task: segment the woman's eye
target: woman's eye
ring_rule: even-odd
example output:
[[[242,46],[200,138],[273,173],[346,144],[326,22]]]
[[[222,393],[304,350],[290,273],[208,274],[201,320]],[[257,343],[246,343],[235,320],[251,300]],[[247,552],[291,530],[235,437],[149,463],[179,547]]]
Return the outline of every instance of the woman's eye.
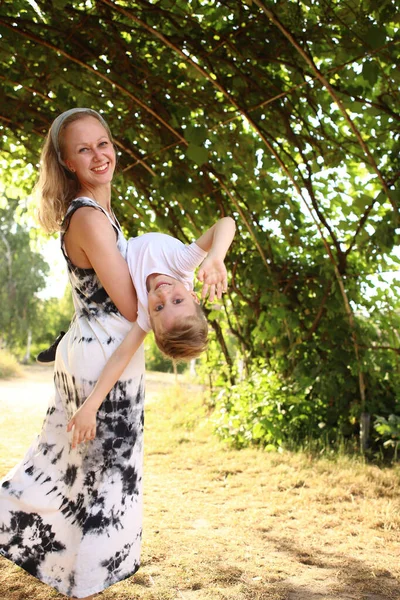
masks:
[[[79,148],[79,153],[81,153],[87,150],[87,149],[88,148],[84,147],[80,149]]]
[[[104,141],[100,143],[99,146],[102,147],[107,146],[108,144],[108,142],[106,141]]]

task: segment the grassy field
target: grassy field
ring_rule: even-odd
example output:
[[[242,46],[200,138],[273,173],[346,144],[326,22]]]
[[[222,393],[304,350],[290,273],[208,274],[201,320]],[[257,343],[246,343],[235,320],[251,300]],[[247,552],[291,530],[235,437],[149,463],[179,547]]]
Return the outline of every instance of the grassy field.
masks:
[[[252,450],[236,451],[228,449],[215,439],[199,388],[183,382],[177,387],[172,376],[149,374],[145,434],[145,514],[142,567],[135,577],[113,586],[98,596],[103,600],[359,600],[400,599],[400,468],[382,469],[344,458],[335,461],[317,460],[301,454],[270,454]],[[49,381],[48,371],[31,368],[22,388],[12,382],[0,382],[0,474],[4,474],[23,452],[40,426],[45,408],[44,400],[34,402],[31,398],[43,398],[43,381]],[[0,600],[48,600],[62,597],[2,558],[0,564]],[[20,403],[17,392],[25,389]]]

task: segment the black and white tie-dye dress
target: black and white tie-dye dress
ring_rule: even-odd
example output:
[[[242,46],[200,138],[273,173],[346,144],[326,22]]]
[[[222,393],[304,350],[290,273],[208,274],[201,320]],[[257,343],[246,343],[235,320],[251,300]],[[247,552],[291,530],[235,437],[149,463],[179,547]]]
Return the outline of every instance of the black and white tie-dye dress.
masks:
[[[66,595],[81,598],[100,591],[136,572],[139,566],[142,524],[142,483],[144,404],[144,353],[141,347],[99,409],[97,419],[97,435],[94,441],[81,444],[75,449],[71,448],[72,433],[65,432],[69,419],[88,395],[111,354],[132,326],[117,310],[92,269],[75,268],[66,256],[76,315],[70,328],[58,347],[54,372],[55,393],[50,402],[41,433],[18,465],[0,481],[0,553],[42,581]],[[66,216],[65,231],[73,213],[82,206],[91,206],[95,209],[104,210],[92,200],[84,197],[72,201]],[[118,248],[125,258],[127,243],[120,229],[109,219],[116,231]]]

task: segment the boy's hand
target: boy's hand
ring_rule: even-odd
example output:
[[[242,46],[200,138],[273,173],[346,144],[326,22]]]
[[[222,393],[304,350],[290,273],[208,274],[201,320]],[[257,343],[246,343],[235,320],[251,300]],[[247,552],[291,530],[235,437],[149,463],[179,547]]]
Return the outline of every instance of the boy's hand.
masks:
[[[67,432],[69,432],[73,429],[72,448],[76,448],[81,442],[93,440],[96,435],[96,418],[97,410],[87,405],[83,404],[75,413],[69,422],[67,428]]]
[[[202,298],[206,298],[208,293],[210,302],[214,301],[215,296],[220,300],[222,296],[222,293],[227,291],[227,271],[223,260],[209,253],[201,265],[197,277],[199,281],[203,282]]]

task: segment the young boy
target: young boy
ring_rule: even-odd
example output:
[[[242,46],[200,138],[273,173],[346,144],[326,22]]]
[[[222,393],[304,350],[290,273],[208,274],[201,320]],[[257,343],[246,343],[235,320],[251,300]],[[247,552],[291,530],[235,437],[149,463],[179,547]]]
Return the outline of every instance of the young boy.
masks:
[[[227,275],[224,260],[235,233],[235,221],[229,217],[225,217],[220,220],[195,242],[186,246],[176,239],[165,234],[151,233],[130,239],[128,243],[127,260],[131,276],[137,293],[138,307],[137,320],[126,337],[110,358],[92,392],[70,420],[66,431],[73,431],[72,448],[85,440],[94,439],[96,431],[96,413],[104,399],[120,376],[149,331],[153,329],[157,345],[164,353],[172,358],[189,359],[196,357],[206,348],[208,327],[206,319],[199,305],[199,300],[193,290],[194,269],[201,264],[197,278],[203,283],[202,298],[209,296],[211,302],[216,297],[220,299],[227,286]]]

